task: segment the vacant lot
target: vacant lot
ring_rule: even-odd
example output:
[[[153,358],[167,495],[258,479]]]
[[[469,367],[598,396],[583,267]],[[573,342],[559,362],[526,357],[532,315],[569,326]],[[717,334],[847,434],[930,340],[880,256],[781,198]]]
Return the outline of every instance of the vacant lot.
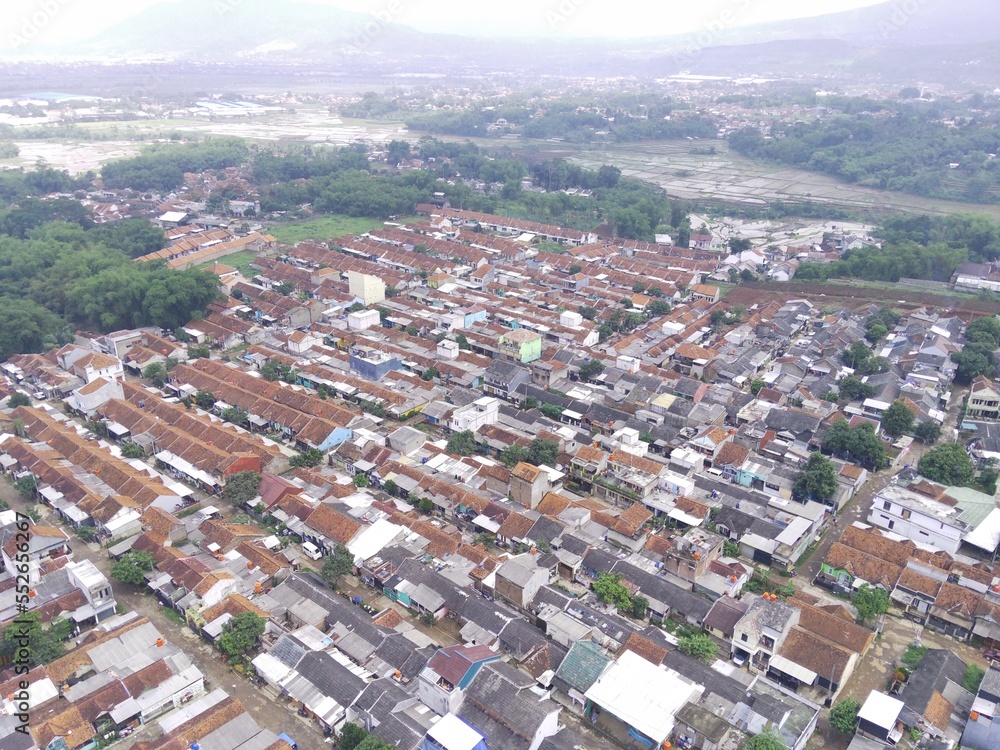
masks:
[[[309,221],[281,226],[272,227],[269,233],[280,242],[288,244],[310,239],[323,241],[351,234],[360,234],[383,226],[384,222],[379,220],[351,217],[340,215],[331,215]]]

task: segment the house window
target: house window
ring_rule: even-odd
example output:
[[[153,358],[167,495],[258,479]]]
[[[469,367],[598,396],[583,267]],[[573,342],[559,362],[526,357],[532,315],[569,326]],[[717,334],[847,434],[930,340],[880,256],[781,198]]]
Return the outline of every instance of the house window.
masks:
[[[901,510],[901,515],[903,519],[909,519],[911,514],[910,510],[906,509]]]
[[[883,509],[886,510],[891,510],[891,502],[886,500],[887,501],[883,501]]]
[[[748,641],[748,637],[746,633],[742,633],[741,636],[741,640],[744,642]]]
[[[894,521],[889,520],[887,524],[887,528],[891,530],[894,526]]]

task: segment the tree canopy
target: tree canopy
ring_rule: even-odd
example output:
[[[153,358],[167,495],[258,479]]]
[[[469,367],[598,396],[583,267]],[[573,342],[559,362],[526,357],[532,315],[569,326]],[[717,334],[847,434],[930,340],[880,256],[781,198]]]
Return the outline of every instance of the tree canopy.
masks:
[[[230,658],[237,658],[245,655],[257,646],[260,636],[264,634],[266,624],[263,618],[253,612],[244,612],[235,616],[225,624],[217,642],[220,651]]]
[[[451,434],[447,442],[446,449],[449,453],[462,456],[471,455],[477,451],[477,444],[474,432],[467,430]]]
[[[119,582],[139,586],[145,583],[145,573],[153,569],[153,556],[148,552],[136,550],[131,550],[125,554],[113,564],[110,572],[112,577]]]
[[[323,564],[320,573],[321,577],[332,586],[336,586],[342,576],[349,574],[353,568],[354,562],[354,557],[344,545],[338,543],[334,547],[332,552],[324,558]]]
[[[876,433],[873,425],[867,421],[852,429],[846,420],[841,420],[828,430],[823,440],[823,449],[839,457],[845,457],[857,462],[870,469],[879,470],[888,466],[888,460],[883,443]]]
[[[857,715],[862,705],[855,699],[848,698],[837,702],[830,711],[829,722],[831,727],[836,731],[843,734],[854,734],[857,724]]]
[[[873,587],[866,583],[861,585],[853,595],[852,602],[862,622],[866,622],[888,611],[890,600],[888,593],[882,588]]]
[[[960,486],[968,484],[972,479],[975,473],[975,467],[964,447],[955,443],[945,443],[932,448],[922,456],[918,464],[918,469],[921,475],[932,481],[947,485]]]
[[[253,471],[243,471],[229,476],[223,489],[222,497],[233,504],[237,508],[241,507],[256,497],[261,481],[261,474]]]
[[[711,637],[704,633],[694,633],[681,637],[678,642],[678,647],[681,652],[705,662],[710,662],[715,658],[718,648],[717,644]]]
[[[891,437],[896,438],[910,431],[913,425],[914,419],[914,413],[906,403],[901,400],[895,400],[882,416],[881,424],[884,431]]]
[[[796,497],[804,499],[812,498],[822,501],[830,497],[837,490],[837,473],[833,463],[819,452],[813,452],[809,458],[796,480],[793,490]]]

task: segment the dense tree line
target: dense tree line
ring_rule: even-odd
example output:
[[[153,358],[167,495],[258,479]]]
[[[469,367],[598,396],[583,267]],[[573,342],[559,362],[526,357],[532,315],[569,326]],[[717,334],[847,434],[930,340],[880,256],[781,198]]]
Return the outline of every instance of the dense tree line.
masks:
[[[196,270],[176,272],[159,263],[133,263],[129,253],[101,244],[95,232],[88,232],[73,224],[51,223],[30,231],[26,239],[0,235],[0,283],[4,292],[0,302],[0,359],[22,352],[40,351],[66,342],[75,327],[98,331],[110,331],[129,327],[156,325],[171,329],[183,324],[215,298],[217,281],[212,275]]]
[[[739,131],[729,137],[732,149],[749,157],[796,166],[834,176],[852,183],[933,197],[984,203],[1000,201],[1000,162],[989,156],[1000,151],[1000,132],[995,123],[974,118],[945,123],[937,110],[907,106],[890,116],[874,116],[870,111],[856,114],[842,114],[808,123],[798,123],[785,129],[781,138],[764,138],[754,129]]]
[[[155,144],[146,148],[139,155],[109,163],[102,168],[101,175],[104,185],[108,188],[168,192],[183,184],[184,173],[220,169],[240,165],[246,160],[248,153],[245,143],[240,138],[214,138],[202,142],[185,144]]]
[[[882,249],[871,247],[845,252],[840,260],[828,264],[802,263],[795,277],[801,280],[824,280],[834,278],[858,278],[867,280],[896,282],[901,278],[914,278],[948,282],[959,264],[969,261],[984,262],[1000,259],[1000,225],[987,216],[971,214],[956,214],[942,217],[916,216],[901,216],[888,219],[876,234],[886,239]]]

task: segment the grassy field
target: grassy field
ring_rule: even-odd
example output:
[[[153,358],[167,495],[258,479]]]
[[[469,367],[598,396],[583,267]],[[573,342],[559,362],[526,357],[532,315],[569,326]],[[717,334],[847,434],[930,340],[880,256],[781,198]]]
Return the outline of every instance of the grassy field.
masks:
[[[383,226],[383,220],[377,220],[336,215],[312,220],[300,223],[270,228],[270,234],[280,242],[289,244],[309,239],[318,240],[326,240],[350,234],[360,234]]]
[[[249,266],[260,253],[252,250],[248,250],[223,257],[218,262],[236,269],[246,278],[250,278],[256,274]],[[202,265],[213,265],[215,261],[210,262]]]

